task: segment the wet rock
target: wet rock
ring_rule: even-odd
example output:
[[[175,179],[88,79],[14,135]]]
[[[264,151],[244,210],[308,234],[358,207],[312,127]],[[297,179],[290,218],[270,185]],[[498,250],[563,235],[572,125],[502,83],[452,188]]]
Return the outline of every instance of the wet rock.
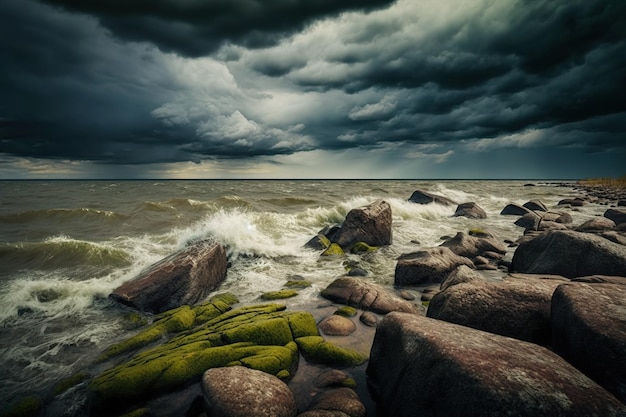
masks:
[[[228,262],[224,248],[220,244],[211,242],[200,242],[167,257],[142,272],[139,276],[115,289],[110,296],[117,301],[143,311],[158,313],[187,304],[194,304],[205,298],[212,291],[226,278],[227,264]]]
[[[371,327],[375,327],[379,324],[379,319],[377,315],[371,312],[366,311],[364,312],[363,312],[359,318],[360,321],[367,326]]]
[[[552,231],[540,235],[528,241],[523,242],[517,247],[512,260],[511,269],[516,272],[561,275],[570,278],[579,276],[596,275],[626,275],[626,247],[612,242],[596,235],[571,231]]]
[[[378,313],[385,314],[391,311],[400,311],[419,314],[420,310],[413,304],[406,300],[402,299],[380,285],[357,278],[349,277],[343,277],[334,281],[325,289],[320,293],[323,297],[332,301],[357,307],[366,310],[370,310]]]
[[[331,416],[344,417],[365,417],[367,413],[365,408],[358,396],[352,389],[346,388],[336,388],[316,395],[313,399],[312,403],[308,411],[299,415],[299,417],[327,417]]]
[[[414,203],[421,204],[426,204],[433,203],[442,205],[447,206],[454,205],[458,204],[452,200],[440,195],[434,194],[421,190],[415,190],[409,199],[409,201]]]
[[[324,319],[318,324],[318,328],[326,335],[333,336],[346,336],[352,333],[356,330],[356,326],[353,321],[345,317],[338,315],[334,314]]]
[[[486,212],[479,206],[473,202],[463,203],[458,205],[456,210],[454,214],[455,217],[459,217],[459,216],[476,219],[483,219],[487,218]]]
[[[530,212],[525,214],[515,221],[514,224],[525,229],[538,230],[542,217],[534,212]]]
[[[553,347],[555,351],[626,404],[626,286],[614,284],[594,284],[572,283],[559,286],[554,294],[552,305]]]
[[[202,389],[208,414],[213,416],[228,417],[264,417],[268,416],[285,417],[295,417],[297,413],[296,402],[293,394],[285,383],[276,377],[260,371],[239,366],[208,369],[202,376]]]
[[[450,322],[497,334],[548,346],[551,341],[551,335],[550,312],[552,295],[557,286],[564,282],[559,280],[530,278],[523,278],[519,276],[515,278],[509,278],[499,282],[488,282],[479,279],[449,287],[435,296],[430,302],[426,316]]]
[[[538,211],[547,212],[548,210],[544,203],[539,200],[532,200],[527,202],[522,206],[530,210],[534,211]]]
[[[522,216],[526,214],[531,212],[531,210],[527,209],[527,208],[515,203],[511,203],[506,206],[503,209],[500,213],[500,215],[509,215]]]
[[[584,206],[585,202],[582,198],[581,198],[575,197],[577,198],[573,198],[563,199],[558,202],[558,205],[569,205],[573,207],[579,207]]]
[[[612,230],[615,228],[616,224],[611,220],[605,217],[598,216],[585,222],[576,228],[575,230],[579,232],[596,233]]]
[[[372,391],[385,415],[400,417],[416,416],[418,409],[421,416],[495,416],[514,415],[520,417],[530,417],[555,415],[578,417],[594,415],[601,416],[622,416],[626,409],[621,403],[605,390],[554,353],[537,345],[457,325],[423,317],[394,312],[386,316],[377,328],[367,372]]]
[[[317,376],[314,382],[314,386],[318,388],[338,387],[345,386],[352,386],[356,384],[354,378],[349,374],[341,370],[334,369],[330,369],[321,373],[321,374]]]
[[[433,283],[441,283],[454,269],[460,265],[465,265],[471,268],[475,268],[473,262],[467,258],[456,254],[449,248],[441,245],[440,247],[427,249],[407,254],[402,255],[398,258],[395,270],[394,284],[399,285],[419,285]]]
[[[360,208],[353,209],[347,214],[346,218],[339,231],[332,241],[345,248],[349,247],[358,242],[363,242],[371,246],[379,246],[390,245],[392,242],[392,217],[391,206],[385,200],[378,200],[370,204]]]
[[[506,254],[506,248],[502,242],[494,237],[478,237],[469,235],[463,232],[459,232],[452,238],[447,240],[439,246],[449,248],[451,251],[460,256],[469,258],[473,258],[482,254],[488,251],[502,254]]]
[[[609,209],[605,211],[604,216],[605,217],[613,221],[618,226],[624,223],[626,223],[626,210],[620,209]]]
[[[484,277],[479,273],[465,265],[461,265],[456,268],[445,278],[440,287],[441,291],[445,290],[450,287],[459,284],[467,282],[478,281],[484,281]]]

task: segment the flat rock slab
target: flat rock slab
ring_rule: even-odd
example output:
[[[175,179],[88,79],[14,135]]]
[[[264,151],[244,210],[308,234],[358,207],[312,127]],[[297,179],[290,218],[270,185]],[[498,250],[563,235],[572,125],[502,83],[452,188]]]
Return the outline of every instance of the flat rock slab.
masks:
[[[268,416],[283,417],[295,417],[297,413],[295,397],[286,384],[278,378],[264,372],[239,366],[208,369],[202,376],[202,388],[206,406],[211,416],[230,417],[264,417]]]
[[[428,317],[446,321],[493,333],[547,346],[551,344],[551,328],[550,315],[552,294],[558,286],[564,282],[560,280],[518,277],[506,279],[499,282],[489,282],[481,280],[458,284],[436,294],[430,302],[427,312]]]
[[[200,242],[167,257],[143,271],[139,276],[114,290],[110,296],[117,301],[143,311],[159,313],[187,304],[192,305],[202,300],[225,279],[227,270],[227,257],[224,249],[221,244],[210,242]]]
[[[370,310],[377,313],[384,314],[394,311],[399,311],[416,314],[424,314],[417,306],[410,302],[397,296],[381,286],[371,282],[359,278],[349,277],[343,277],[334,281],[325,289],[320,293],[323,297],[332,301],[360,308],[364,310]]]
[[[559,286],[554,294],[552,305],[553,343],[554,350],[580,369],[626,404],[626,285],[596,283],[598,284],[572,283]]]
[[[422,416],[514,416],[518,417],[555,416],[624,416],[626,407],[608,392],[553,352],[537,345],[429,318],[393,312],[387,315],[378,326],[367,371],[373,391],[386,415],[397,417]]]

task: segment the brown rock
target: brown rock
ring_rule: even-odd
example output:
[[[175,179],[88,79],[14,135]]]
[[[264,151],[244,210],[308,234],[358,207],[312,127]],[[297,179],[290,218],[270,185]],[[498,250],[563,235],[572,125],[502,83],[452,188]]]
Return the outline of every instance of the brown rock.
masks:
[[[214,368],[207,370],[202,376],[202,388],[206,406],[210,416],[231,417],[264,417],[268,416],[283,417],[295,417],[297,413],[295,398],[287,385],[275,376],[256,370],[240,366]]]
[[[613,230],[616,226],[615,222],[605,217],[598,216],[585,222],[576,228],[575,230],[581,232],[587,232],[596,233]]]
[[[614,284],[594,284],[572,283],[559,286],[554,294],[552,305],[553,343],[554,350],[626,404],[626,286]]]
[[[487,251],[499,253],[503,254],[506,253],[506,246],[495,237],[477,237],[469,235],[463,232],[458,232],[455,236],[445,241],[440,246],[449,248],[454,253],[460,256],[471,258],[478,256]]]
[[[528,209],[527,208],[515,203],[511,203],[504,207],[504,209],[499,213],[502,215],[511,215],[522,216],[532,211]]]
[[[334,314],[322,320],[318,325],[319,329],[326,335],[333,336],[346,336],[352,333],[356,330],[356,326],[353,321],[345,317]]]
[[[537,345],[457,325],[423,317],[394,312],[386,316],[378,326],[367,371],[372,391],[385,415],[399,417],[421,416],[462,416],[466,417],[514,415],[518,417],[557,416],[623,416],[626,408],[608,392],[552,352]]]
[[[358,396],[352,389],[346,388],[337,388],[317,394],[314,398],[312,404],[309,408],[310,411],[320,410],[344,413],[345,416],[354,417],[365,417],[367,413],[365,408]],[[319,414],[306,414],[306,416],[312,417],[313,415],[320,416]]]
[[[395,270],[394,285],[419,285],[433,283],[440,283],[455,269],[460,265],[465,265],[471,268],[475,268],[473,262],[467,258],[456,254],[447,247],[439,246],[441,247],[427,249],[420,251],[402,255],[398,259]]]
[[[378,325],[379,319],[377,315],[371,312],[366,311],[361,314],[360,318],[359,318],[361,322],[367,326],[371,327],[375,327]]]
[[[373,203],[363,207],[350,210],[338,233],[331,240],[339,245],[343,248],[347,248],[357,242],[363,242],[371,246],[379,246],[390,245],[392,242],[392,214],[390,204],[383,200],[378,200]]]
[[[227,270],[227,257],[224,249],[219,243],[205,242],[200,242],[167,257],[140,273],[139,276],[115,289],[110,296],[117,301],[143,311],[158,313],[184,305],[197,303],[203,299],[225,279]]]
[[[435,296],[430,302],[426,316],[450,322],[497,334],[548,346],[551,341],[551,332],[550,313],[552,293],[563,281],[517,277],[519,278],[509,278],[499,282],[487,282],[483,280],[475,280],[449,287]]]
[[[440,195],[433,194],[422,190],[415,190],[409,199],[409,201],[419,204],[426,204],[433,203],[442,205],[446,206],[455,205],[458,204],[452,200]]]
[[[463,203],[458,205],[454,214],[455,217],[459,217],[459,216],[476,219],[483,219],[487,218],[486,212],[479,206],[473,202]]]
[[[383,314],[393,311],[401,311],[416,314],[422,312],[414,304],[397,296],[381,286],[377,284],[357,278],[349,277],[342,277],[331,283],[326,289],[322,290],[321,295],[325,298],[335,302],[353,306]]]
[[[440,288],[442,291],[452,286],[467,282],[478,281],[484,281],[483,276],[479,273],[465,265],[461,265],[456,268],[448,275],[441,284]]]
[[[538,211],[547,212],[548,210],[544,203],[539,200],[532,200],[527,202],[522,206],[530,210],[534,211]]]

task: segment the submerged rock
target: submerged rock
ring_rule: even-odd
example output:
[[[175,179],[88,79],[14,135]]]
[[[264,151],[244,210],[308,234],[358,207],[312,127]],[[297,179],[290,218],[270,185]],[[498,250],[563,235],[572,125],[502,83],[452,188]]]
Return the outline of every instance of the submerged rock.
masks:
[[[187,304],[195,304],[204,298],[212,291],[225,279],[228,263],[225,251],[221,244],[210,242],[200,242],[167,257],[143,271],[139,276],[115,289],[110,296],[116,301],[147,312],[158,313]]]
[[[202,375],[202,389],[206,407],[210,416],[229,417],[264,417],[268,416],[283,417],[295,417],[297,413],[296,401],[293,394],[285,383],[276,377],[261,371],[240,366],[232,366],[209,369]]]
[[[378,200],[366,206],[350,210],[346,216],[345,220],[337,234],[333,237],[332,241],[344,248],[348,248],[358,242],[362,242],[370,246],[379,246],[390,245],[392,242],[392,217],[391,206],[385,200]]]
[[[552,303],[553,343],[554,350],[626,404],[626,286],[615,284],[594,284],[572,283],[559,286],[555,292]]]
[[[520,417],[553,416],[623,416],[626,409],[616,398],[553,352],[534,344],[420,316],[394,312],[387,315],[377,328],[367,372],[372,391],[385,415],[403,417],[422,416],[495,416],[514,415]]]

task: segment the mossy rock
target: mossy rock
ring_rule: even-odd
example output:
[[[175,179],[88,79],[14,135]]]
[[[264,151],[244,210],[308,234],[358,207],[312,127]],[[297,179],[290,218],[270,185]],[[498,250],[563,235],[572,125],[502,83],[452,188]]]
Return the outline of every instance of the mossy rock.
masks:
[[[267,292],[261,295],[262,300],[273,300],[284,299],[294,297],[298,295],[298,291],[291,289],[286,289],[282,290],[269,292]]]
[[[353,317],[357,315],[357,309],[351,306],[342,306],[335,311],[334,314],[349,318]]]
[[[289,280],[285,285],[286,288],[289,288],[294,289],[292,288],[302,289],[307,288],[312,286],[312,285],[311,281],[305,280]]]
[[[327,341],[320,336],[308,336],[295,339],[299,348],[303,355],[308,361],[333,366],[356,366],[365,363],[368,359],[368,357],[355,350],[341,347]]]
[[[28,396],[23,398],[18,401],[5,411],[0,412],[0,417],[31,417],[36,416],[41,408],[42,404],[40,399],[34,396]]]
[[[320,233],[314,237],[308,242],[306,243],[305,247],[312,249],[318,250],[327,248],[331,245],[331,241],[324,235]]]
[[[148,324],[148,321],[145,316],[135,311],[125,313],[122,317],[122,325],[125,330],[134,330],[138,328],[142,327]]]
[[[341,246],[336,243],[332,243],[324,252],[322,252],[321,256],[343,256],[346,254],[345,253]]]
[[[371,246],[366,243],[362,242],[356,242],[349,248],[349,252],[355,254],[371,252],[377,251],[378,247]]]
[[[69,389],[77,385],[86,380],[89,376],[87,373],[81,372],[72,375],[62,380],[55,384],[52,390],[52,396],[56,396],[62,394]]]
[[[473,228],[468,231],[468,234],[471,236],[482,238],[486,238],[491,237],[491,234],[483,229],[479,228]]]

